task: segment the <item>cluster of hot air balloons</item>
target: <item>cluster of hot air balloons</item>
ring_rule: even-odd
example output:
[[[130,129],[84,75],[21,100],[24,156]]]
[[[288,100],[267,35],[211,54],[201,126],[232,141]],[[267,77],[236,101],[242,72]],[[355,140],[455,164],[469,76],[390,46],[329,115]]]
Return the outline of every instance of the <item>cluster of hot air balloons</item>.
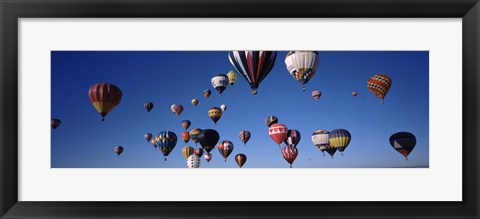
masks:
[[[269,135],[275,143],[276,143],[281,150],[282,155],[286,161],[290,164],[290,169],[298,154],[297,146],[301,139],[301,135],[299,131],[295,129],[288,129],[286,125],[278,123],[278,118],[275,116],[269,116],[265,119],[265,123],[269,128]],[[285,147],[280,148],[280,145],[282,142],[285,143]]]
[[[344,151],[347,147],[351,140],[351,133],[344,129],[336,129],[330,132],[326,130],[317,130],[313,132],[311,139],[314,145],[318,147],[324,155],[325,150],[332,158],[337,150],[341,152],[342,156]]]

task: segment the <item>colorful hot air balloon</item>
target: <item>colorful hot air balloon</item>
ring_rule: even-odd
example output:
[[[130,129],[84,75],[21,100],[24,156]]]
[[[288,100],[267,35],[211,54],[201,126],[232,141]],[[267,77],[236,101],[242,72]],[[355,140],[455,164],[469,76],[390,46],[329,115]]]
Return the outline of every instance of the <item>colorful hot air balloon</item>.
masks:
[[[221,96],[223,92],[226,88],[228,85],[229,80],[228,79],[227,75],[223,74],[219,74],[213,77],[212,76],[211,82],[213,87],[218,91],[220,96]]]
[[[187,167],[190,168],[199,168],[200,166],[201,160],[200,162],[200,157],[196,156],[198,155],[193,154],[191,155],[187,158]]]
[[[176,145],[177,141],[177,137],[175,133],[170,131],[161,131],[155,139],[156,139],[156,144],[159,149],[165,157],[165,162],[166,160],[166,156],[168,156],[172,150],[173,150]]]
[[[375,74],[370,78],[368,79],[367,84],[368,89],[373,93],[379,98],[381,99],[381,103],[384,103],[384,99],[390,88],[392,83],[392,81],[390,77],[384,74]]]
[[[202,130],[198,128],[196,128],[192,129],[189,133],[190,138],[196,145],[198,142],[198,137]]]
[[[351,140],[351,136],[349,132],[347,130],[343,129],[337,129],[332,131],[331,131],[329,135],[329,140],[330,146],[335,148],[339,150],[337,151],[340,151],[343,157],[343,152],[349,144]]]
[[[205,129],[201,131],[198,137],[200,139],[198,139],[203,149],[208,153],[213,149],[218,142],[220,137],[218,132],[216,130],[210,129]]]
[[[194,154],[194,148],[190,146],[186,145],[188,146],[183,147],[182,150],[182,155],[186,158],[184,159],[188,159],[189,156],[193,154]]]
[[[181,134],[182,139],[185,143],[189,143],[188,142],[190,139],[190,135],[188,131],[182,132],[182,136]]]
[[[237,79],[237,76],[235,72],[234,71],[230,71],[227,73],[228,81],[229,79],[229,83],[232,87],[234,85]]]
[[[195,98],[191,100],[192,105],[197,106],[199,102],[197,98],[196,100]]]
[[[204,157],[208,163],[212,158],[212,154],[208,153],[204,155]]]
[[[117,155],[118,157],[124,150],[125,149],[121,146],[116,146],[115,148],[114,146],[114,151]]]
[[[313,90],[311,95],[314,99],[315,100],[319,100],[321,96],[321,91],[319,90]]]
[[[207,98],[211,95],[211,91],[209,89],[205,89],[203,92],[204,96]]]
[[[55,129],[60,126],[61,122],[61,120],[57,119],[53,118],[55,119],[51,119],[51,128]]]
[[[252,90],[252,94],[256,94],[260,83],[269,73],[273,67],[277,56],[277,52],[273,51],[232,51],[228,54],[229,60],[236,72],[240,74],[249,84]]]
[[[245,154],[238,154],[235,156],[235,160],[239,167],[242,168],[243,164],[244,165],[247,160],[247,158]]]
[[[222,111],[226,111],[227,107],[225,104],[222,104],[220,107],[220,108]]]
[[[157,148],[156,141],[157,143],[156,138],[152,138],[151,143],[155,148]]]
[[[283,147],[281,151],[282,151],[282,154],[285,160],[290,164],[290,168],[292,168],[292,165],[298,154],[298,149],[290,145],[287,145]]]
[[[220,143],[217,147],[218,150],[223,157],[224,157],[226,163],[227,156],[228,157],[230,155],[234,148],[234,144],[231,141],[225,140],[221,142]]]
[[[326,130],[315,130],[317,131],[313,132],[311,139],[314,145],[316,146],[322,151],[323,155],[324,156],[325,156],[324,152],[330,144],[329,141],[329,132]],[[335,150],[336,152],[336,149]]]
[[[269,127],[274,124],[278,123],[278,118],[274,116],[268,116],[265,120],[265,124]]]
[[[392,147],[398,152],[404,156],[407,161],[408,159],[407,157],[414,148],[416,144],[416,137],[412,133],[406,132],[399,132],[392,135],[389,140]]]
[[[102,121],[104,121],[104,117],[120,103],[122,97],[122,93],[120,89],[116,86],[112,84],[106,83],[98,83],[91,86],[88,92],[88,94],[90,101],[98,112],[102,115]]]
[[[186,130],[190,127],[191,123],[189,120],[184,120],[181,122],[181,126]]]
[[[282,142],[287,138],[288,130],[288,128],[283,124],[277,123],[272,125],[271,125],[269,129],[269,133],[270,137],[278,144],[279,148],[281,143]]]
[[[153,109],[154,105],[152,102],[147,102],[144,104],[144,108],[148,111],[146,112],[149,112]]]
[[[285,62],[287,69],[291,75],[295,80],[299,81],[302,86],[304,91],[306,90],[305,86],[315,73],[319,65],[320,60],[319,59],[319,53],[314,51],[289,51],[285,59]]]
[[[203,155],[204,151],[202,148],[197,148],[197,150],[196,148],[194,152],[196,156],[197,155],[199,157],[201,157]]]
[[[183,112],[183,106],[181,105],[173,104],[171,107],[171,111],[178,116]]]
[[[287,136],[284,141],[285,144],[288,145],[293,145],[291,146],[296,147],[299,143],[301,139],[301,135],[299,131],[294,129],[290,129],[292,130],[288,130],[287,135]]]
[[[216,107],[213,107],[209,109],[208,114],[208,115],[215,124],[215,126],[217,122],[222,116],[222,112],[223,112],[220,108]]]
[[[251,134],[248,130],[244,130],[240,132],[239,135],[240,140],[245,144],[246,147],[246,144],[249,140],[251,136]]]
[[[358,92],[354,91],[352,92],[352,96],[354,96],[354,97],[358,95]]]
[[[149,141],[150,143],[151,138],[152,140],[153,135],[150,133],[146,133],[145,136],[144,136],[148,143]]]

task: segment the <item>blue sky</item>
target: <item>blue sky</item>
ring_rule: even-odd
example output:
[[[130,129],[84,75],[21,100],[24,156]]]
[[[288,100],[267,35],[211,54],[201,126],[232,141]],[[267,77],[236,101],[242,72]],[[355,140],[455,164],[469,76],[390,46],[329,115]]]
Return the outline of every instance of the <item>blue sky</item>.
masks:
[[[235,154],[242,153],[247,155],[247,161],[243,168],[288,168],[289,164],[284,160],[276,143],[270,138],[264,119],[269,115],[274,115],[290,129],[298,129],[303,136],[298,146],[299,153],[293,168],[427,167],[429,163],[429,76],[429,51],[320,51],[320,65],[316,73],[306,86],[308,91],[303,92],[300,85],[287,71],[284,62],[286,51],[279,52],[273,69],[260,85],[257,95],[252,95],[247,82],[239,75],[235,85],[227,87],[222,96],[212,87],[210,80],[212,76],[232,70],[226,51],[52,51],[52,118],[62,119],[62,126],[52,131],[51,168],[186,168],[186,161],[180,150],[186,145],[181,139],[182,128],[181,121],[188,118],[192,123],[191,128],[214,128],[220,133],[220,140],[230,140],[236,145],[226,164],[217,149],[212,150],[213,158],[208,164],[203,157],[200,168],[239,168],[234,160]],[[311,134],[318,129],[334,130],[340,128],[348,129],[353,138],[343,157],[337,152],[333,159],[323,155],[311,142]],[[89,86],[100,82],[113,83],[123,91],[122,102],[108,114],[104,122],[87,97]],[[146,132],[156,135],[163,130],[175,131],[179,139],[175,148],[165,162],[162,154],[143,138]],[[393,133],[407,130],[416,136],[417,144],[407,161],[391,147],[388,140]],[[371,75],[381,73],[389,75],[393,82],[384,104],[366,88],[366,82]],[[228,108],[215,126],[207,114],[208,109],[225,103]],[[249,130],[253,135],[245,147],[238,137],[240,130]],[[184,112],[178,117],[170,111],[171,104],[183,104]],[[322,93],[320,100],[314,101],[310,94],[313,89],[320,89]],[[142,106],[147,100],[156,104],[151,112],[147,112]],[[118,144],[126,149],[119,157],[112,150]],[[203,95],[203,90],[209,88],[213,93],[207,100]],[[190,102],[192,98],[197,98],[199,103],[195,108]],[[358,92],[357,98],[350,95],[353,90]],[[191,140],[188,145],[199,148]]]

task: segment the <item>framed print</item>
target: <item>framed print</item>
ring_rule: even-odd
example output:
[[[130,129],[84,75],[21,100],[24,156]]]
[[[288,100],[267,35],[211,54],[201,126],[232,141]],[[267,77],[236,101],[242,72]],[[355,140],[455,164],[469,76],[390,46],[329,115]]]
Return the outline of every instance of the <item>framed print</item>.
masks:
[[[301,1],[262,1],[258,2],[212,1],[90,1],[86,0],[42,1],[7,1],[1,1],[1,128],[1,215],[5,218],[53,217],[144,218],[188,217],[257,218],[274,217],[297,218],[426,218],[430,217],[478,218],[478,115],[479,1]]]

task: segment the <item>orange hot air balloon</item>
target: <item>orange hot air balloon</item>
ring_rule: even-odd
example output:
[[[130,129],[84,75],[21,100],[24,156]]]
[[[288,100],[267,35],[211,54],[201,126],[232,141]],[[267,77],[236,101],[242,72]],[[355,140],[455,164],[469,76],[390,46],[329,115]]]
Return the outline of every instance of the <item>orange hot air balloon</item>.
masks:
[[[377,74],[372,76],[372,77],[368,79],[367,84],[368,89],[373,93],[379,98],[381,99],[381,103],[384,103],[384,99],[390,88],[392,83],[392,81],[390,77],[384,74]]]
[[[183,131],[181,137],[184,142],[187,143],[188,143],[189,139],[190,141],[190,136],[188,131],[185,131],[184,133]]]

